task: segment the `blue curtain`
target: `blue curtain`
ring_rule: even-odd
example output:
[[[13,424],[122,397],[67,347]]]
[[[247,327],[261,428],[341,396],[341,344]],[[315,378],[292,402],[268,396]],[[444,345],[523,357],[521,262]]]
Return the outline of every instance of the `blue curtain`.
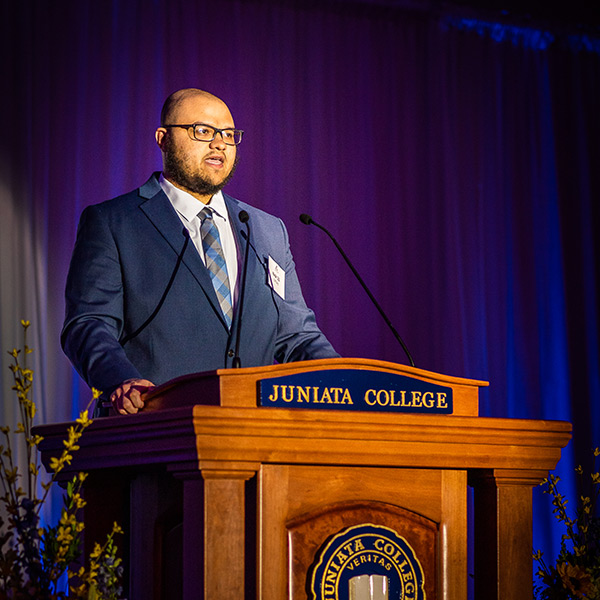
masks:
[[[419,368],[491,382],[481,399],[482,416],[572,420],[575,434],[558,467],[566,495],[575,496],[574,465],[588,462],[591,447],[600,445],[598,288],[600,280],[600,43],[592,38],[558,34],[369,3],[224,0],[212,4],[185,0],[71,1],[3,2],[2,70],[1,201],[1,328],[3,348],[13,347],[18,318],[31,318],[37,351],[37,393],[44,422],[72,419],[91,397],[63,357],[58,342],[63,313],[63,285],[81,209],[139,186],[161,162],[153,137],[164,97],[179,87],[202,87],[224,98],[245,134],[238,171],[227,192],[282,217],[288,225],[297,266],[308,303],[315,309],[320,325],[341,354],[404,362],[403,353],[325,236],[298,223],[298,215],[305,211],[333,231],[408,344]],[[559,545],[547,497],[535,490],[535,544],[552,557]],[[8,394],[4,393],[3,415],[11,415]]]

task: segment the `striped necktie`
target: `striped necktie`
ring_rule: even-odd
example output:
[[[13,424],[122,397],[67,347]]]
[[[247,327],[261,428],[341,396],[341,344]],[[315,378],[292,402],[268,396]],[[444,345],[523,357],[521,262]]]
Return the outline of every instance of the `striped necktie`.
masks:
[[[233,314],[231,292],[226,264],[220,240],[219,232],[213,220],[213,212],[210,208],[206,207],[197,215],[201,222],[201,228],[200,230],[207,268],[209,269],[212,281],[222,312],[229,328],[231,325]]]

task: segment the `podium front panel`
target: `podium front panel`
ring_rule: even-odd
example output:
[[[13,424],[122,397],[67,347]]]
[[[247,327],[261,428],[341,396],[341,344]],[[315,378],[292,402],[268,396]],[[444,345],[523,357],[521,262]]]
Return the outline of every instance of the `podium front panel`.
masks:
[[[392,551],[394,534],[402,538],[413,551],[424,572],[424,591],[429,600],[437,598],[465,598],[467,585],[466,503],[467,471],[448,471],[429,469],[338,467],[291,465],[262,465],[259,474],[259,598],[289,598],[295,600],[316,598],[312,591],[315,573],[329,542],[346,530],[372,524],[388,528],[393,539],[381,541],[370,550],[365,539],[359,537],[361,548],[354,547],[349,551],[356,552],[356,561],[345,561],[350,566],[369,567],[361,563],[365,558],[379,561],[390,573],[390,582],[398,572],[411,576],[401,568],[404,552]],[[341,600],[345,595],[330,595]],[[406,597],[420,598],[405,593]]]

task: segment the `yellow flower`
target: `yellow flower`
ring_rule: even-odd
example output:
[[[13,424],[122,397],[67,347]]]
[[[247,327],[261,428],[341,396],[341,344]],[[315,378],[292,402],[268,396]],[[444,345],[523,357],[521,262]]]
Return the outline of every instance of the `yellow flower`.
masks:
[[[76,493],[73,497],[73,501],[77,509],[79,509],[83,508],[86,504],[85,500],[82,498],[80,494]]]
[[[99,543],[95,543],[94,548],[91,554],[90,553],[90,558],[93,559],[98,558],[102,552],[102,548],[100,544]]]
[[[76,422],[84,426],[87,426],[90,422],[89,416],[87,411],[82,411],[78,419],[76,419]]]
[[[595,591],[590,575],[583,569],[576,565],[572,565],[566,561],[557,565],[557,571],[560,576],[564,586],[568,590],[577,598],[585,598]]]
[[[123,534],[123,529],[116,523],[118,522],[114,522],[113,525],[112,533],[115,534]]]

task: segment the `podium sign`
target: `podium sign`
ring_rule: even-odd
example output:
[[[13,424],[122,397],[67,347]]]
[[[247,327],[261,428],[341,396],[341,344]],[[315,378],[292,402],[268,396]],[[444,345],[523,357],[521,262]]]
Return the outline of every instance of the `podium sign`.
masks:
[[[453,401],[452,388],[409,377],[395,373],[344,369],[312,371],[259,380],[259,405],[269,407],[391,412],[406,413],[453,414]]]

